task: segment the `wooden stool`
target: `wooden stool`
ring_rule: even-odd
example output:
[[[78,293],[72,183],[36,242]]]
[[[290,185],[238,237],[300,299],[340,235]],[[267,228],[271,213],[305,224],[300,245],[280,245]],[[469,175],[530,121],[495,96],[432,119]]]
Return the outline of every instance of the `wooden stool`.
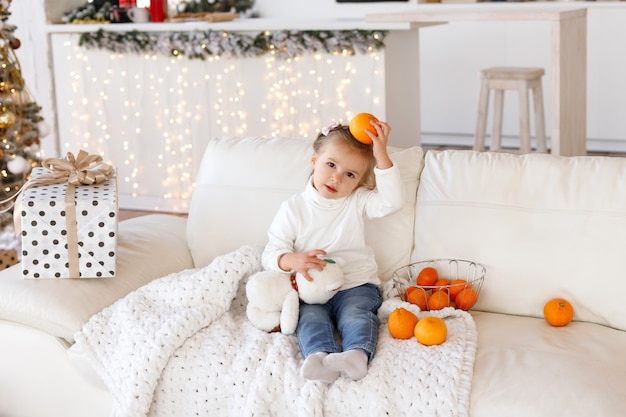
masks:
[[[490,150],[498,152],[501,148],[502,116],[505,90],[517,90],[519,95],[520,127],[520,153],[527,153],[531,151],[530,141],[529,90],[533,92],[536,138],[536,151],[541,152],[547,152],[546,143],[543,99],[541,78],[544,74],[544,69],[540,68],[506,67],[495,67],[482,70],[478,117],[475,136],[474,149],[480,151],[484,151],[485,133],[488,113],[489,95],[491,90],[495,91],[494,102],[494,119]]]

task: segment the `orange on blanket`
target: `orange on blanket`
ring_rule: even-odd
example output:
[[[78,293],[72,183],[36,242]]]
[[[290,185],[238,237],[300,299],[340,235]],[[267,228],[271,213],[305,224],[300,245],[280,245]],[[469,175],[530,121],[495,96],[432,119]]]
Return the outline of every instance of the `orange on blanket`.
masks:
[[[432,316],[425,317],[419,320],[414,330],[414,334],[418,342],[427,346],[438,345],[444,343],[447,337],[447,327],[443,319]]]
[[[415,327],[418,322],[417,316],[410,311],[401,307],[394,310],[389,316],[387,324],[391,336],[398,339],[408,339],[413,337]]]

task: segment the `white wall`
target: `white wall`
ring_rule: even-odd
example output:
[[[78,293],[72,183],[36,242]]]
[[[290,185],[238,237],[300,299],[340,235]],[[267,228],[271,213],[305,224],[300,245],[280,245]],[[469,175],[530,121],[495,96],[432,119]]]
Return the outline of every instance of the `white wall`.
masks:
[[[593,139],[601,139],[613,142],[618,141],[626,141],[626,54],[625,50],[626,36],[626,6],[617,7],[608,7],[590,9],[588,19],[588,93],[587,97],[589,137]],[[626,149],[626,145],[621,144],[622,149]]]
[[[479,84],[478,73],[480,69],[492,66],[537,66],[547,69],[543,80],[545,108],[548,127],[550,123],[549,93],[551,88],[550,57],[550,27],[548,23],[523,22],[463,22],[423,29],[420,37],[422,65],[422,122],[424,143],[453,143],[471,145],[471,133],[475,129]],[[611,3],[593,5],[588,7],[587,122],[588,150],[626,151],[626,77],[626,55],[623,51],[623,45],[626,38],[626,7]],[[519,133],[517,99],[515,92],[508,92],[505,97],[505,107],[504,134],[513,137]]]

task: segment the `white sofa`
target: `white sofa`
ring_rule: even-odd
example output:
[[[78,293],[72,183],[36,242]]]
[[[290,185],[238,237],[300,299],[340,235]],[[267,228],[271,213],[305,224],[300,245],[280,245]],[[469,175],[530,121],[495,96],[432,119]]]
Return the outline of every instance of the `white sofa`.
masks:
[[[624,253],[626,246],[626,159],[605,157],[557,157],[537,154],[521,155],[466,151],[430,151],[424,156],[420,147],[393,150],[392,159],[401,167],[407,193],[406,207],[392,217],[368,223],[368,235],[376,255],[382,280],[389,280],[394,269],[418,260],[441,258],[469,259],[485,265],[487,273],[478,302],[471,312],[478,334],[469,399],[469,413],[472,417],[555,416],[623,416],[626,394],[626,287]],[[309,173],[310,140],[290,138],[227,138],[210,140],[198,174],[188,219],[165,215],[151,215],[122,222],[119,227],[118,273],[115,278],[94,280],[22,280],[19,265],[0,272],[0,417],[96,417],[110,415],[112,396],[71,347],[76,332],[95,314],[132,291],[176,271],[207,266],[214,258],[250,244],[263,245],[268,225],[281,201],[302,189]],[[575,308],[574,322],[563,328],[550,327],[542,318],[543,304],[556,296],[569,299]]]

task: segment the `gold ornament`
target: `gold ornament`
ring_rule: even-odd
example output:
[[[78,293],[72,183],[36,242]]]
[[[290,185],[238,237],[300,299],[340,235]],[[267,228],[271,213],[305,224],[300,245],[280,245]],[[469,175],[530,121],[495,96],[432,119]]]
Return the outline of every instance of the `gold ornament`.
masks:
[[[5,129],[11,126],[15,123],[16,119],[16,118],[15,114],[8,110],[7,109],[4,113],[0,114],[0,127],[1,129]]]

